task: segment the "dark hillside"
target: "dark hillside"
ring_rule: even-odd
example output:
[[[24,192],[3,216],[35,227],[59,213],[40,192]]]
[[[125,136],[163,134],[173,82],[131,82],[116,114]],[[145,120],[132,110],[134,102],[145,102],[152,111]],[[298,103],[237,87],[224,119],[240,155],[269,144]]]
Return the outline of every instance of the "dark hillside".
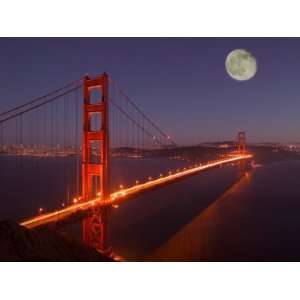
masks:
[[[29,230],[16,223],[9,221],[0,221],[0,261],[114,261],[110,258],[99,254],[96,250],[89,248],[54,231],[46,229]]]

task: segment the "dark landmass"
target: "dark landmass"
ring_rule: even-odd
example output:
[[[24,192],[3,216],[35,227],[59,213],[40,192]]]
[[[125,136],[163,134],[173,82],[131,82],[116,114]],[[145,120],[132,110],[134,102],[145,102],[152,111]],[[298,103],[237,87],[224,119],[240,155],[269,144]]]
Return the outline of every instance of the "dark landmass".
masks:
[[[220,158],[237,149],[237,143],[232,141],[225,141],[221,142],[209,143],[192,146],[186,146],[170,148],[164,148],[148,150],[135,149],[131,148],[121,148],[115,149],[115,153],[117,153],[121,156],[129,157],[135,154],[140,155],[144,158],[158,158],[162,157],[173,160],[181,160],[189,162],[202,162]],[[298,151],[292,150],[284,146],[275,145],[270,143],[271,144],[259,145],[247,145],[247,150],[255,155],[254,160],[259,163],[270,163],[275,161],[279,161],[293,159],[300,159],[300,150]]]
[[[119,148],[113,151],[114,155],[118,154],[120,156],[129,157],[134,155],[139,155],[144,158],[165,158],[173,160],[179,160],[196,162],[197,161],[204,161],[214,159],[218,156],[224,155],[231,151],[237,149],[231,144],[226,144],[226,147],[220,149],[219,145],[213,145],[209,146],[205,145],[187,146],[178,147],[170,148],[164,148],[148,150],[141,149],[125,148]]]
[[[0,261],[61,261],[59,262],[68,261],[96,261],[105,262],[114,261],[112,258],[99,254],[95,249],[89,248],[78,242],[62,235],[52,230],[44,228],[32,230],[29,230],[19,224],[9,221],[0,221]]]
[[[300,159],[300,155],[298,152],[290,151],[286,149],[273,146],[250,146],[246,148],[249,152],[254,154],[254,158],[255,162],[260,163],[266,164],[278,161],[294,160],[298,160]]]

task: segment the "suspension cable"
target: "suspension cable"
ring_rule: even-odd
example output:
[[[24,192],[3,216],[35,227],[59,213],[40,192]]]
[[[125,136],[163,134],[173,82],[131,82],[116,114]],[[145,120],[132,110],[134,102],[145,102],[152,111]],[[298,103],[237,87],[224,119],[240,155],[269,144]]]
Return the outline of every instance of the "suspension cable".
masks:
[[[168,140],[173,144],[175,144],[175,142],[162,130],[148,117],[142,112],[136,104],[132,101],[128,95],[124,93],[124,92],[119,86],[115,80],[110,76],[111,77],[109,77],[112,83],[116,88],[119,92],[125,99],[127,101],[143,116],[143,118],[149,122],[160,134],[161,135]]]
[[[122,108],[117,104],[115,102],[112,98],[109,98],[109,101],[121,112],[133,123],[139,128],[154,141],[162,146],[164,145],[164,144],[153,136],[149,131],[144,128],[138,123]]]
[[[82,81],[81,79],[79,80],[73,81],[67,84],[61,88],[57,89],[42,96],[35,98],[34,99],[23,104],[8,110],[1,113],[0,112],[0,117],[25,107],[29,105],[33,104],[37,102],[54,94],[58,93],[63,90],[67,89],[67,88],[76,84],[76,83],[80,83]]]
[[[18,112],[1,120],[0,119],[0,124],[12,119],[18,116],[22,115],[27,112],[31,111],[40,107],[44,105],[52,102],[64,96],[65,95],[69,94],[74,91],[75,91],[81,87],[83,85],[78,85],[80,86],[76,86],[76,87],[61,94],[41,103],[35,105],[31,107],[20,112]]]

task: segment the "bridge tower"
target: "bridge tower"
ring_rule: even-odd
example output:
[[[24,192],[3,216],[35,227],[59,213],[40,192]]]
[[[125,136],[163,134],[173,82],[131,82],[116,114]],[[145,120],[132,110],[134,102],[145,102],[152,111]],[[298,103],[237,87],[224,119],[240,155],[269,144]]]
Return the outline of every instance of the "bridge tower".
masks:
[[[83,81],[83,95],[84,99],[83,108],[83,128],[82,151],[82,193],[83,201],[87,201],[100,196],[102,201],[106,201],[109,196],[108,187],[108,158],[109,144],[108,111],[108,75],[105,73],[95,78],[90,78],[87,74]],[[91,216],[83,220],[83,239],[84,243],[96,249],[101,252],[107,251],[107,208],[94,208]],[[98,124],[98,128],[93,128],[94,124]],[[99,153],[93,153],[93,147]],[[94,95],[98,95],[96,99],[92,99]]]
[[[246,136],[244,131],[239,131],[238,134],[238,151],[240,154],[244,154],[246,151]]]

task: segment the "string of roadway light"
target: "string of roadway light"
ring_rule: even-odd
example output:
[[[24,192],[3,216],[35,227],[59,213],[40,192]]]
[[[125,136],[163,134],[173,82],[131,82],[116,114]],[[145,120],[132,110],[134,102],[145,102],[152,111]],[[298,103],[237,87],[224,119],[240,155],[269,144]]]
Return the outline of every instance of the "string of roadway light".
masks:
[[[185,168],[181,171],[173,173],[169,171],[168,175],[164,176],[161,173],[158,178],[154,179],[149,176],[148,181],[141,183],[137,182],[134,186],[125,189],[123,185],[120,185],[120,190],[111,193],[109,198],[105,200],[101,200],[101,193],[97,194],[97,198],[84,202],[82,200],[81,196],[73,199],[73,203],[68,206],[49,213],[42,213],[37,216],[25,221],[20,224],[22,225],[31,228],[53,222],[59,221],[79,211],[84,211],[96,206],[112,206],[117,207],[120,200],[124,200],[128,197],[144,191],[173,181],[196,173],[200,171],[218,166],[222,166],[223,164],[232,163],[240,160],[252,158],[252,154],[243,154],[229,158],[215,161],[204,164],[195,165],[189,168]]]

